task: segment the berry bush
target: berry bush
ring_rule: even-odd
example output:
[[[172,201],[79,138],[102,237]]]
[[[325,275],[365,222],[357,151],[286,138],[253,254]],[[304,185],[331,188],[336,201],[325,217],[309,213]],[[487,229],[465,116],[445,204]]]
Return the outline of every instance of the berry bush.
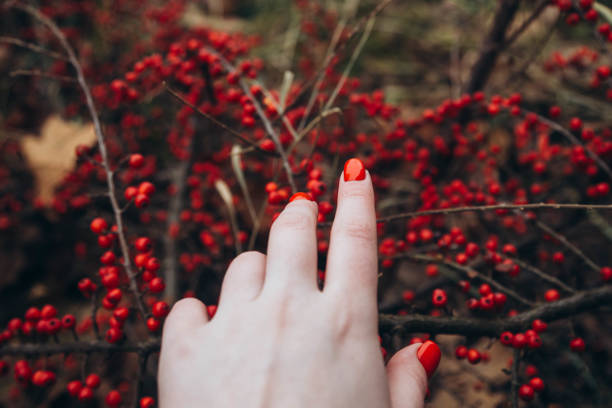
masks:
[[[212,318],[226,266],[240,251],[264,250],[270,224],[292,195],[301,191],[319,204],[319,285],[323,287],[330,223],[335,209],[336,180],[345,161],[358,156],[371,173],[377,196],[379,239],[379,322],[382,359],[407,344],[435,338],[444,351],[441,369],[430,381],[431,406],[609,406],[612,402],[611,373],[612,237],[610,193],[612,150],[609,104],[612,99],[612,11],[603,0],[507,0],[408,2],[350,2],[332,8],[314,0],[287,1],[278,6],[291,11],[291,19],[260,35],[188,18],[205,10],[201,2],[182,0],[63,0],[11,1],[1,3],[0,65],[2,86],[0,157],[0,263],[6,272],[0,279],[0,407],[61,406],[154,407],[156,367],[164,318],[177,298],[196,296],[205,302]],[[94,125],[95,143],[77,146],[74,168],[55,186],[51,200],[40,199],[19,135],[38,131],[51,114]],[[448,32],[449,16],[454,14],[466,39],[438,40],[445,52],[424,48],[409,28],[382,30],[393,14],[403,15],[400,26],[414,24],[427,33]],[[397,53],[414,62],[408,67],[378,67],[361,60]],[[417,89],[417,98],[393,95],[396,84]],[[248,14],[257,2],[246,2],[234,12]],[[446,95],[428,91],[432,81],[443,85]]]

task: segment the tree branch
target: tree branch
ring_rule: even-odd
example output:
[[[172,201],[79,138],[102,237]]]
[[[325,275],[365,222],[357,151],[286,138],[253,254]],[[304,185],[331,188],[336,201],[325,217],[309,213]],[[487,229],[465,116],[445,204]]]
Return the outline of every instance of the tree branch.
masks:
[[[515,332],[522,330],[530,326],[533,320],[540,319],[551,322],[604,306],[612,304],[612,286],[608,285],[587,291],[580,292],[570,297],[554,302],[544,304],[512,317],[501,319],[491,319],[455,317],[434,317],[427,315],[415,314],[402,316],[398,315],[379,314],[379,331],[384,332],[400,331],[413,333],[452,334],[470,336],[487,336],[496,337],[502,332],[507,330]],[[142,352],[151,353],[158,352],[160,347],[160,339],[154,339],[147,342],[135,343],[110,344],[102,341],[86,342],[78,342],[8,345],[0,348],[0,356],[33,356],[46,354],[112,352]]]
[[[477,278],[487,283],[524,305],[530,306],[535,304],[521,296],[513,290],[506,287],[495,280],[487,276],[482,274],[474,269],[467,266],[464,266],[444,258],[417,254],[405,253],[407,254],[401,254],[391,257],[394,259],[409,259],[417,262],[436,263],[441,263],[449,267],[465,274],[469,279]]]
[[[495,337],[505,330],[514,332],[526,329],[536,319],[541,319],[548,322],[558,320],[607,305],[612,304],[612,286],[609,285],[578,293],[570,297],[555,302],[543,304],[530,310],[509,318],[497,319],[438,317],[433,317],[425,315],[408,315],[400,316],[384,314],[379,315],[379,330],[384,331],[400,330],[408,332],[439,334],[453,334],[473,336],[490,336]]]
[[[470,78],[464,91],[471,94],[482,89],[488,80],[500,53],[506,44],[505,36],[508,29],[514,19],[519,7],[520,0],[501,0],[490,29],[485,39],[479,56],[472,68]]]

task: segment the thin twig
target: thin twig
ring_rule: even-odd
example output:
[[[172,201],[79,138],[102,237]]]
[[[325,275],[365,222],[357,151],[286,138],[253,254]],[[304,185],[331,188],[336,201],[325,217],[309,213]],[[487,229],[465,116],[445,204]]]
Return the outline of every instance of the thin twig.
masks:
[[[537,116],[539,121],[547,125],[551,128],[559,132],[574,144],[583,147],[585,151],[597,164],[606,174],[612,181],[612,171],[608,165],[591,149],[587,145],[583,144],[580,140],[569,131],[562,126],[555,122],[534,112],[526,110],[523,110],[524,113],[532,114]]]
[[[550,227],[546,224],[538,220],[535,221],[536,226],[559,242],[581,259],[592,269],[599,274],[601,268],[592,260],[581,250],[569,241],[561,234],[555,231]]]
[[[10,37],[4,36],[0,36],[0,43],[10,44],[30,49],[32,51],[58,59],[69,62],[69,58],[61,54],[54,51],[49,50],[43,47],[36,44],[27,42],[17,38]]]
[[[116,197],[116,191],[112,172],[100,121],[90,90],[86,82],[81,66],[75,53],[65,36],[59,27],[50,19],[31,6],[19,3],[21,4],[11,4],[10,6],[26,12],[48,28],[59,41],[66,52],[70,62],[77,74],[77,79],[85,97],[85,101],[94,125],[94,129],[97,139],[99,151],[102,159],[102,165],[106,175],[106,179],[109,191],[109,196],[117,228],[117,234],[120,244],[123,261],[123,265],[130,282],[130,289],[135,299],[135,301],[143,317],[148,317],[141,295],[132,266],[121,214],[121,210]]]
[[[559,210],[563,209],[586,210],[600,209],[601,210],[612,210],[612,205],[602,204],[545,203],[530,203],[526,204],[500,204],[477,206],[469,206],[439,209],[425,210],[401,213],[378,218],[377,223],[388,222],[402,219],[433,215],[445,215],[473,211],[480,211],[482,212],[496,210],[513,210],[524,211],[538,209],[550,209]],[[331,226],[330,222],[319,223],[319,226]]]
[[[550,4],[550,0],[541,0],[532,13],[515,31],[508,36],[504,43],[504,47],[510,46],[522,33],[526,31],[529,27],[542,13]]]
[[[190,163],[190,159],[184,159],[179,162],[173,170],[172,183],[175,186],[176,190],[170,201],[168,208],[167,229],[164,235],[164,276],[166,285],[164,297],[168,302],[173,303],[177,298],[178,291],[177,238],[170,231],[180,223],[180,213],[184,206],[184,200],[186,181]],[[190,157],[193,147],[193,137],[188,149]]]
[[[17,69],[19,70],[14,70],[9,73],[9,77],[26,76],[31,76],[38,77],[47,78],[55,80],[70,82],[78,82],[75,78],[69,76],[57,75],[49,73],[44,72],[39,70],[33,70]]]
[[[426,255],[406,253],[404,254],[399,254],[391,258],[396,259],[409,259],[417,262],[436,263],[440,263],[465,274],[470,279],[475,277],[487,283],[516,300],[524,305],[531,306],[535,303],[524,298],[513,290],[506,287],[495,280],[467,266],[462,265],[444,258]]]
[[[550,275],[542,270],[523,261],[517,258],[513,257],[505,256],[511,260],[522,268],[528,270],[536,275],[542,279],[547,281],[556,285],[560,288],[570,293],[576,293],[576,290],[569,286],[564,283],[555,277]]]
[[[297,187],[294,180],[293,172],[286,153],[278,134],[274,129],[271,123],[258,100],[254,96],[245,80],[242,78],[239,79],[239,84],[245,94],[249,99],[253,105],[255,111],[262,122],[267,133],[273,142],[280,157],[284,167],[288,182],[293,193],[297,192]],[[225,70],[228,72],[234,72],[236,69],[225,57],[213,49],[207,48],[210,53],[218,57]]]
[[[329,98],[326,103],[323,109],[325,111],[331,108],[332,105],[347,79],[352,69],[368,39],[371,33],[375,23],[375,17],[372,17],[368,22],[363,33],[361,38],[359,42],[355,48],[343,72],[341,77]]]
[[[295,102],[288,107],[285,111],[289,111],[294,108],[294,105],[299,102],[304,94],[311,88],[313,89],[313,93],[309,99],[309,105],[315,101],[319,86],[326,71],[332,61],[351,41],[355,35],[363,29],[370,20],[382,12],[393,0],[384,0],[379,3],[369,14],[363,17],[347,35],[345,40],[341,42],[338,41],[332,48],[332,52],[327,55],[318,71],[302,88],[295,98]],[[302,129],[310,112],[311,111],[307,108],[298,129]]]
[[[179,101],[195,111],[215,124],[228,132],[233,136],[255,148],[260,151],[266,154],[270,154],[270,153],[261,149],[257,143],[247,138],[239,132],[232,129],[217,119],[213,116],[203,111],[199,108],[193,104],[188,101],[183,97],[176,91],[165,82],[163,84],[167,92],[169,93]]]

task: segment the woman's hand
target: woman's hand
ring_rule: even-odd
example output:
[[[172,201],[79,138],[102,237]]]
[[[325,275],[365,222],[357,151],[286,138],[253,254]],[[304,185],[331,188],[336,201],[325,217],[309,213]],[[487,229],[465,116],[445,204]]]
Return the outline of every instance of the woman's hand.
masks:
[[[283,408],[381,407],[408,408],[423,406],[428,377],[439,363],[440,351],[434,343],[416,344],[402,349],[384,366],[377,334],[377,240],[373,190],[370,177],[358,159],[351,159],[346,164],[340,180],[337,210],[331,234],[324,289],[320,291],[317,286],[317,203],[297,194],[273,223],[269,237],[267,256],[257,252],[242,253],[231,263],[224,279],[218,309],[213,319],[208,318],[205,306],[196,299],[183,299],[175,304],[164,325],[159,372],[159,401],[162,408],[276,407]]]

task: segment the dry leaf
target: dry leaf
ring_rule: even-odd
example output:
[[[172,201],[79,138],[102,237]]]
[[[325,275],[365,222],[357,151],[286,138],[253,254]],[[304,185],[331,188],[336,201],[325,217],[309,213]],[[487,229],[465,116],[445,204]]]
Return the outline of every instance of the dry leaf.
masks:
[[[22,149],[24,153],[36,180],[37,190],[37,195],[43,202],[48,203],[53,197],[54,189],[63,179],[66,173],[74,168],[76,160],[75,148],[79,145],[91,145],[95,139],[92,123],[82,124],[65,121],[58,116],[51,116],[43,123],[40,136],[29,135],[22,138]]]

